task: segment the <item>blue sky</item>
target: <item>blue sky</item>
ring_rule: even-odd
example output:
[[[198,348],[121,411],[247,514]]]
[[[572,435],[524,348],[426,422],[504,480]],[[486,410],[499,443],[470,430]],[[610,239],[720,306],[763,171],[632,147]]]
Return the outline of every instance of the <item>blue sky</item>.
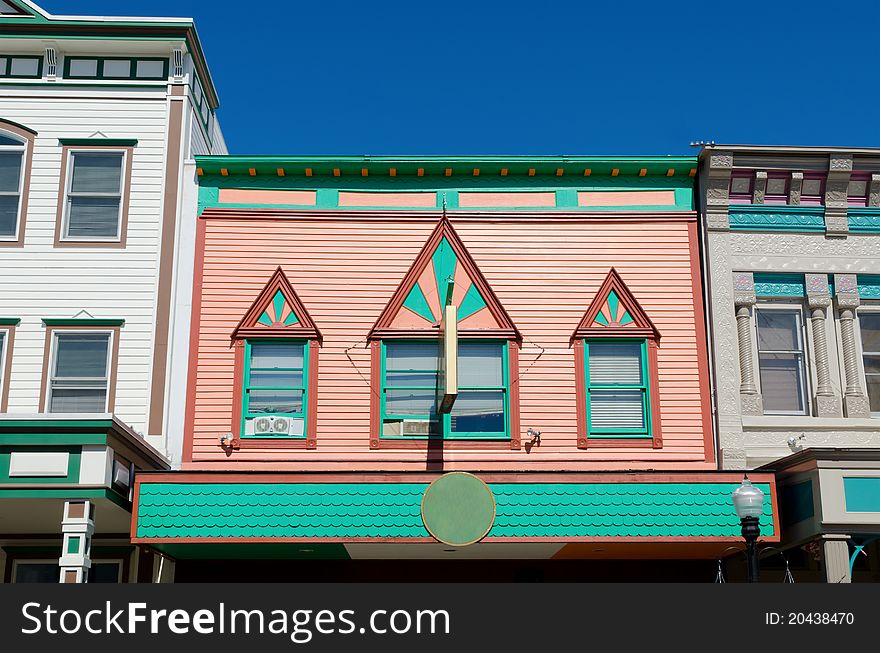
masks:
[[[687,2],[589,1],[524,3],[485,1],[407,2],[166,0],[37,0],[55,14],[194,16],[221,100],[220,121],[232,154],[689,154],[693,139],[730,143],[861,146],[880,146],[880,93],[876,31],[880,10],[878,2]]]

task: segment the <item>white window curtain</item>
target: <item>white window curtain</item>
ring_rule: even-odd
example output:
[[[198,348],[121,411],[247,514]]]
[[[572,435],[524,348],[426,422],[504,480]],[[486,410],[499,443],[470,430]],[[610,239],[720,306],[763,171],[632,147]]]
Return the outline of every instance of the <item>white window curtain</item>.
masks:
[[[55,351],[53,371],[50,381],[50,394],[48,412],[59,413],[101,413],[106,411],[107,403],[110,333],[97,334],[73,333],[71,334],[56,334],[55,339]]]
[[[78,152],[72,153],[71,178],[69,183],[68,202],[67,237],[79,239],[113,239],[119,237],[119,228],[122,191],[123,152]]]
[[[0,238],[14,239],[17,235],[22,178],[22,173],[25,143],[16,137],[0,132]]]
[[[791,414],[807,414],[806,391],[805,356],[802,324],[802,312],[798,309],[781,309],[759,308],[756,312],[758,354],[761,388],[764,410],[768,413]]]
[[[608,431],[619,430],[642,429],[646,428],[645,401],[645,380],[643,376],[643,349],[641,343],[594,343],[588,343],[589,369],[590,418],[591,430]]]

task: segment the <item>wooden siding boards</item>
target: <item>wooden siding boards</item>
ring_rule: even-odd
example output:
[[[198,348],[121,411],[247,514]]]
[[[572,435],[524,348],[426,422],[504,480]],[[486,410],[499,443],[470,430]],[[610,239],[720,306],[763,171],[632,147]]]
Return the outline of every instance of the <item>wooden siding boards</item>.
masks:
[[[446,468],[517,469],[623,469],[714,469],[701,394],[699,346],[694,291],[700,288],[691,257],[696,248],[690,228],[692,213],[632,221],[608,219],[558,220],[553,216],[500,223],[476,218],[452,219],[455,228],[524,338],[519,356],[520,427],[541,429],[541,446],[519,451],[480,449],[445,451]],[[424,469],[425,453],[413,450],[369,451],[371,353],[364,338],[435,227],[435,220],[400,216],[394,222],[357,217],[322,221],[288,215],[247,219],[238,211],[211,210],[202,220],[205,233],[204,274],[194,316],[200,327],[193,356],[198,368],[191,392],[192,414],[188,427],[189,468],[233,469]],[[219,435],[231,430],[234,358],[229,336],[268,278],[280,264],[324,335],[318,386],[317,451],[247,450],[228,457],[218,443]],[[570,336],[611,267],[616,267],[662,334],[658,356],[660,409],[664,439],[661,450],[614,448],[578,451],[573,349],[569,347]]]

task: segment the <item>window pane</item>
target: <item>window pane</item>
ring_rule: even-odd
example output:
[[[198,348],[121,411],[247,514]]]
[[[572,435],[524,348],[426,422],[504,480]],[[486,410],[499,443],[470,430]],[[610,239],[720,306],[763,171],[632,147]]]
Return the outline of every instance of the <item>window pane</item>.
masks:
[[[73,176],[70,190],[75,193],[120,193],[123,155],[118,153],[73,153]]]
[[[394,342],[386,344],[386,371],[405,371],[409,370],[432,371],[438,370],[438,344],[434,342]]]
[[[303,369],[304,345],[300,343],[284,343],[254,342],[250,344],[251,358],[251,369],[258,368],[282,368]]]
[[[88,575],[88,583],[118,583],[120,576],[120,563],[114,562],[97,562],[92,560],[90,569]]]
[[[19,193],[21,174],[22,152],[8,151],[10,152],[0,152],[0,192],[10,192]]]
[[[253,390],[248,393],[249,398],[248,413],[271,414],[302,413],[302,403],[303,391],[299,390],[282,391],[268,390]]]
[[[60,568],[57,563],[48,563],[17,563],[15,566],[15,583],[58,583],[60,576]]]
[[[861,334],[863,352],[876,352],[880,353],[880,313],[859,313],[859,323]]]
[[[465,433],[469,432],[484,433],[505,433],[504,410],[504,393],[499,391],[461,391],[456,399],[451,414],[451,431],[455,433]]]
[[[71,197],[69,203],[69,211],[67,229],[67,236],[84,238],[95,237],[117,237],[119,229],[119,214],[120,200],[116,198],[92,197]]]
[[[105,60],[103,68],[103,77],[114,77],[127,78],[131,77],[131,60]]]
[[[250,380],[249,385],[252,387],[303,387],[303,371],[268,370],[252,371],[250,375]]]
[[[33,58],[13,58],[11,62],[11,76],[18,76],[37,77],[39,70],[39,59]]]
[[[870,405],[870,409],[872,413],[876,413],[880,412],[880,372],[876,373],[866,373],[867,393]],[[880,369],[880,359],[874,359],[873,364],[873,369]]]
[[[136,77],[140,78],[155,79],[160,79],[164,78],[164,62],[160,61],[146,61],[140,60],[136,62]]]
[[[436,398],[434,390],[401,390],[387,389],[385,395],[385,414],[390,415],[432,415],[435,411]]]
[[[0,236],[15,236],[17,225],[19,198],[17,195],[0,195]]]
[[[0,146],[20,146],[24,145],[24,141],[18,137],[8,134],[0,133]],[[0,71],[2,71],[2,67],[0,67]],[[1,58],[0,62],[2,62]]]
[[[58,334],[56,344],[55,377],[90,378],[104,378],[107,374],[107,358],[109,342],[109,334]]]
[[[800,311],[760,310],[757,313],[758,341],[758,350],[763,351],[800,351]]]
[[[759,354],[759,362],[762,396],[765,411],[803,414],[805,410],[803,395],[804,384],[802,359],[800,354]]]
[[[590,385],[617,384],[642,385],[642,345],[638,343],[588,343]]]
[[[49,412],[60,413],[101,413],[105,411],[106,401],[106,389],[74,388],[52,388]]]
[[[589,394],[590,398],[590,422],[591,430],[607,430],[644,429],[646,425],[644,410],[643,392],[639,390],[591,390]]]
[[[416,387],[437,388],[437,372],[386,372],[386,386],[393,387]]]
[[[458,381],[460,387],[498,387],[503,385],[503,344],[496,343],[462,342],[459,346],[458,359],[459,372]]]
[[[97,76],[97,59],[87,59],[83,60],[71,60],[69,68],[69,76],[74,77],[93,77]]]

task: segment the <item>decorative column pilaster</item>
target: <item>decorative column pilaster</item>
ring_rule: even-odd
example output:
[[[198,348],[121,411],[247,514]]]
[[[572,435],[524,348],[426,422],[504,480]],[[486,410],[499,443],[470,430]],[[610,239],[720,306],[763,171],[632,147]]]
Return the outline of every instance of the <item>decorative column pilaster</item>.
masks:
[[[59,582],[64,584],[75,583],[86,583],[91,564],[90,557],[91,544],[94,531],[94,504],[88,500],[67,500],[64,505],[64,513],[62,523],[62,552],[59,560],[60,574]]]
[[[795,171],[791,173],[791,178],[788,202],[791,205],[795,206],[800,205],[801,196],[804,176],[803,172]]]
[[[841,417],[841,404],[831,384],[828,348],[826,334],[826,312],[831,303],[831,299],[827,274],[805,274],[805,281],[808,307],[809,307],[817,383],[816,392],[814,397],[815,413],[817,417]]]
[[[755,367],[752,348],[752,329],[751,318],[752,310],[756,302],[753,274],[734,272],[734,300],[736,313],[737,335],[741,376],[740,393],[742,415],[763,415],[762,399],[755,382]]]
[[[848,209],[847,190],[853,166],[852,154],[831,154],[825,192],[825,214],[826,236],[841,236],[846,237],[848,233]]]
[[[753,192],[753,204],[764,204],[768,175],[766,171],[759,170],[755,172],[755,176]]]
[[[703,176],[705,187],[705,211],[707,230],[712,231],[724,231],[729,230],[729,192],[730,180],[733,164],[733,156],[732,152],[710,151],[707,164],[703,167],[707,173]]]
[[[868,400],[861,387],[858,359],[858,349],[856,344],[854,324],[856,310],[860,304],[860,300],[856,275],[844,274],[834,274],[835,292],[840,329],[846,385],[843,400],[844,412],[847,417],[870,417],[870,406]]]
[[[822,550],[826,583],[851,583],[850,566],[850,555],[848,543],[849,535],[825,535],[822,539]]]

